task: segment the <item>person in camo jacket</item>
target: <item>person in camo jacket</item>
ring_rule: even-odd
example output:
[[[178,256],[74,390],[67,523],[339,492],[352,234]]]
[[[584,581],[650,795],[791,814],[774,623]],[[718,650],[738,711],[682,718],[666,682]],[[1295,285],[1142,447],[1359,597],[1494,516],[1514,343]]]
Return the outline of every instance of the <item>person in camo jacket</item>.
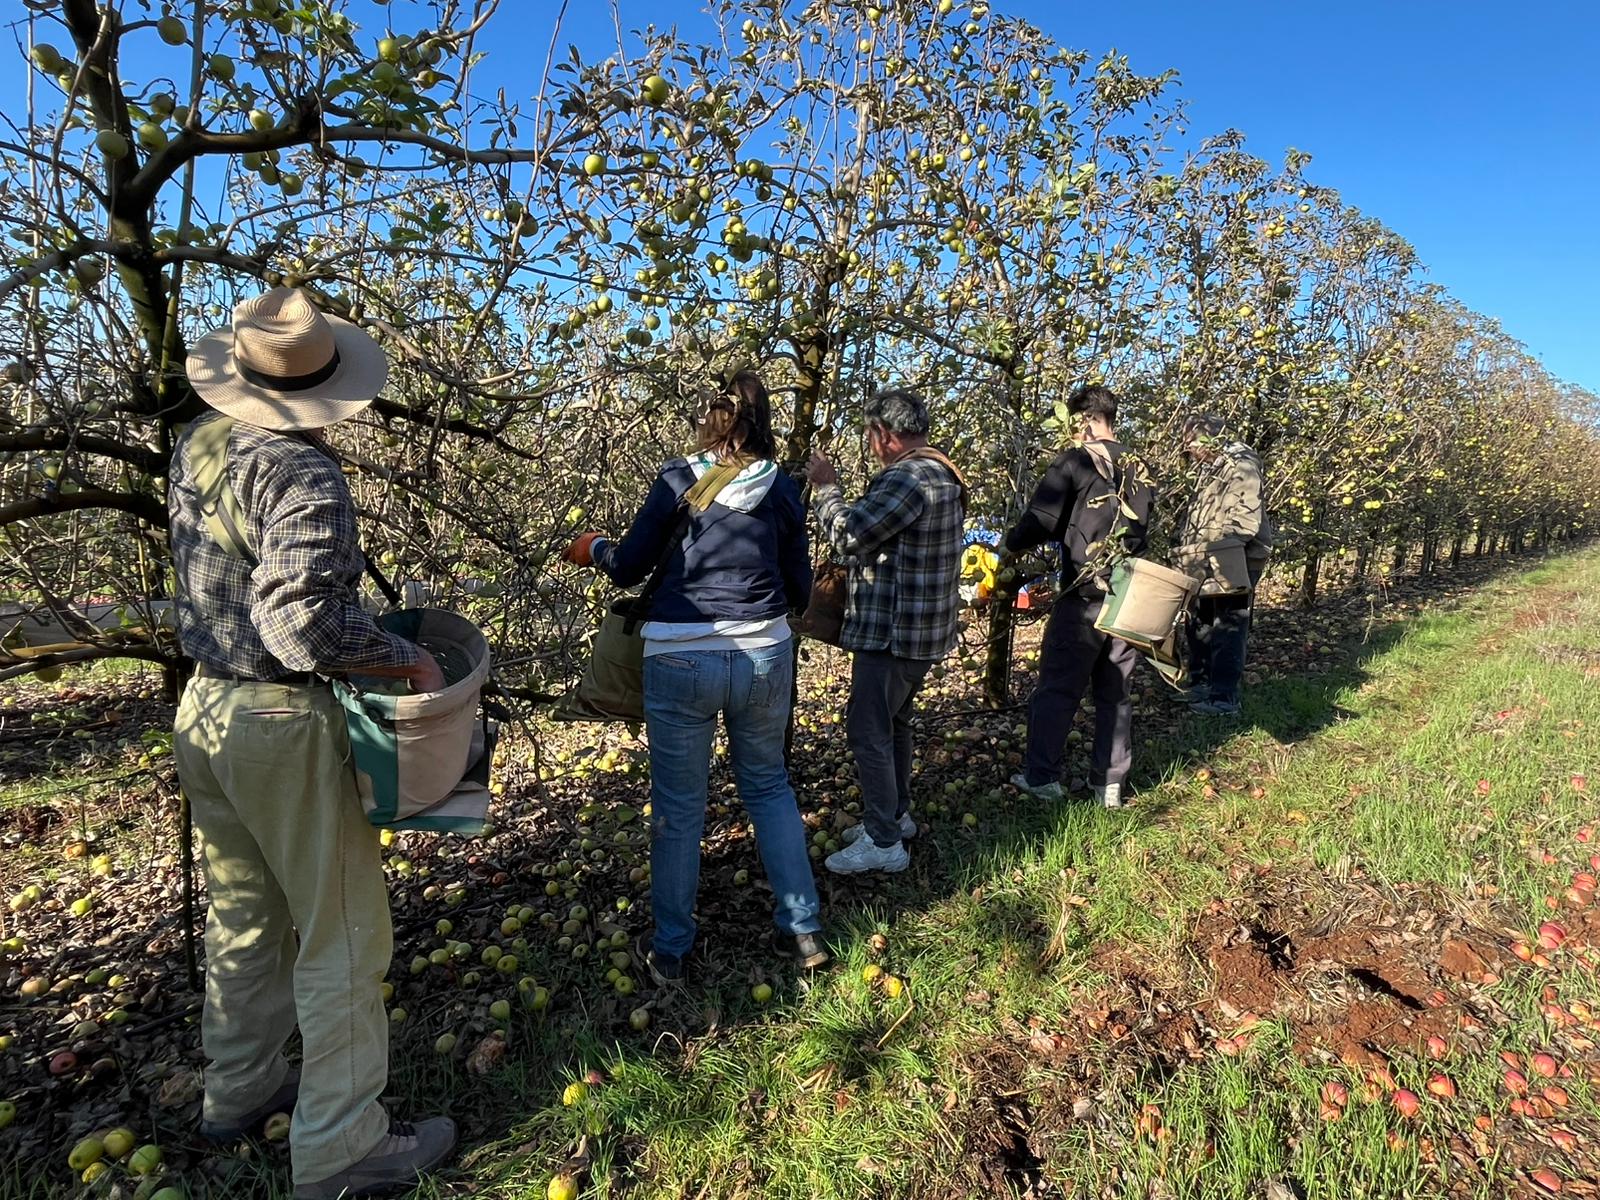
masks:
[[[1263,464],[1258,454],[1243,442],[1228,439],[1225,420],[1213,414],[1198,414],[1186,419],[1182,433],[1184,454],[1197,465],[1197,489],[1184,517],[1182,539],[1189,547],[1202,548],[1229,538],[1244,542],[1250,590],[1244,593],[1208,594],[1204,587],[1194,606],[1188,628],[1188,663],[1192,682],[1183,697],[1197,712],[1229,716],[1240,712],[1240,693],[1256,589],[1270,558],[1274,529],[1266,509]]]

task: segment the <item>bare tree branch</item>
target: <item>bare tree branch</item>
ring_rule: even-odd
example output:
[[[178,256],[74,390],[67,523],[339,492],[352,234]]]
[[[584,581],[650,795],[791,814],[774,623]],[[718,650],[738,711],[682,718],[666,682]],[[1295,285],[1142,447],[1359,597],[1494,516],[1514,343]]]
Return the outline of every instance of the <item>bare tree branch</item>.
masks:
[[[106,509],[124,512],[159,528],[167,528],[167,515],[165,509],[154,497],[135,493],[122,493],[93,489],[87,489],[73,493],[56,492],[19,501],[0,508],[0,527],[38,518],[87,509]]]
[[[31,430],[16,434],[0,434],[0,454],[39,451],[76,450],[126,463],[150,475],[162,475],[168,467],[165,457],[149,449],[90,434],[80,434],[62,427]]]

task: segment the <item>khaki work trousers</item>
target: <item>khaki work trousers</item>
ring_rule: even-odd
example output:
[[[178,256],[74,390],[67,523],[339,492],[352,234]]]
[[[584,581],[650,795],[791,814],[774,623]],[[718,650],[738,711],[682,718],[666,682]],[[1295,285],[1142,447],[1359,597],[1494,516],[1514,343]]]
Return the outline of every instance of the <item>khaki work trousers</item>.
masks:
[[[394,949],[377,833],[365,819],[357,794],[343,712],[329,689],[195,678],[185,691],[175,722],[175,762],[202,840],[209,907],[205,936],[207,977],[201,1036],[208,1061],[203,1114],[212,1122],[235,1121],[265,1103],[287,1076],[283,1047],[298,1022],[303,1044],[302,1077],[289,1137],[296,1184],[323,1181],[365,1157],[387,1133],[388,1118],[378,1099],[388,1080],[388,1024],[379,989]]]

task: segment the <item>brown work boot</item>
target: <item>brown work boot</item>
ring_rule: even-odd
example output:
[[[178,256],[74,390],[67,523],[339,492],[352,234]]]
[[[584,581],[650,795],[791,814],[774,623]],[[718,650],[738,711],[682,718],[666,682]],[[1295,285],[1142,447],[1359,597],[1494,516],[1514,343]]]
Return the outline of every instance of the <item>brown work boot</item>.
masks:
[[[438,1117],[415,1123],[391,1120],[388,1133],[366,1157],[345,1170],[321,1181],[296,1185],[294,1200],[341,1200],[384,1195],[416,1186],[422,1173],[435,1167],[447,1158],[456,1144],[457,1128],[450,1118]]]
[[[776,932],[774,938],[774,946],[778,953],[792,959],[801,970],[810,971],[824,967],[830,960],[830,955],[820,933],[810,932],[795,934]]]

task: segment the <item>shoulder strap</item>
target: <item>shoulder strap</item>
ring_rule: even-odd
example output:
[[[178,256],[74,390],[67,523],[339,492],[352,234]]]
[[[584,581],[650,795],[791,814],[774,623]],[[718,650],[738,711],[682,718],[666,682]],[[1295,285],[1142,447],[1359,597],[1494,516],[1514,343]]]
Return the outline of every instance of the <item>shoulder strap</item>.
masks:
[[[257,561],[247,535],[247,523],[244,512],[228,476],[228,443],[235,421],[231,417],[219,416],[191,428],[189,436],[189,461],[200,500],[201,515],[212,539],[229,555],[253,564]]]
[[[1081,447],[1086,453],[1096,473],[1110,489],[1108,493],[1090,500],[1086,488],[1078,493],[1068,525],[1075,525],[1086,508],[1108,503],[1117,505],[1110,526],[1105,536],[1090,545],[1089,549],[1109,543],[1119,547],[1129,521],[1136,515],[1128,503],[1124,492],[1130,478],[1137,480],[1137,464],[1131,467],[1125,464],[1132,454],[1125,450],[1122,459],[1114,459],[1110,451],[1100,442],[1085,442]],[[1088,569],[1094,564],[1088,563],[1073,587],[1084,583],[1093,576],[1104,591],[1105,583],[1103,576],[1096,576]]]
[[[219,416],[194,427],[189,436],[189,462],[199,497],[202,517],[212,539],[228,554],[254,566],[258,560],[247,534],[248,523],[241,504],[229,478],[229,439],[236,420],[230,417]],[[369,555],[361,551],[365,571],[393,609],[403,606],[402,595],[378,568]]]
[[[959,488],[963,509],[968,508],[969,487],[963,473],[943,451],[931,445],[924,445],[908,452],[895,461],[905,461],[911,459],[922,459],[939,463],[949,471],[954,478]]]
[[[1100,442],[1085,442],[1083,448],[1088,455],[1094,468],[1103,480],[1114,488],[1118,487],[1117,471],[1110,452]]]

